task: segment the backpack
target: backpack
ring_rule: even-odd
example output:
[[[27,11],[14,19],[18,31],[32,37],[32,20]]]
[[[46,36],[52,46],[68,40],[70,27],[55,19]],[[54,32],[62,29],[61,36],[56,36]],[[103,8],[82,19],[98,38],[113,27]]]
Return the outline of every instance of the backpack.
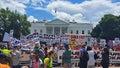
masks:
[[[36,49],[35,48],[34,53],[38,54],[39,57],[43,60],[45,56],[44,51],[43,53],[42,49]]]
[[[67,60],[71,59],[71,51],[69,50],[62,53],[64,54],[62,56],[63,60]]]

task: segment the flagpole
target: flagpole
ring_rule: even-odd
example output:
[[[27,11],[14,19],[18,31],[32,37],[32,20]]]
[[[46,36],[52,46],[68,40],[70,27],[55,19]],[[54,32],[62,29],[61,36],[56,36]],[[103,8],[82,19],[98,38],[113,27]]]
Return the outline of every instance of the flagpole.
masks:
[[[57,9],[56,7],[54,12],[56,17],[57,19]]]

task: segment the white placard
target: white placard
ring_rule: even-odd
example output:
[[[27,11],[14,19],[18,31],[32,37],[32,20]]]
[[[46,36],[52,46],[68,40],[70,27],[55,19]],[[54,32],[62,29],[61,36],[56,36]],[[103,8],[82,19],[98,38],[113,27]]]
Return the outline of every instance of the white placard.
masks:
[[[106,40],[104,39],[100,39],[100,45],[101,45],[105,46],[106,44]]]
[[[13,37],[14,30],[10,30],[10,36]]]
[[[119,44],[120,42],[119,38],[115,38],[114,41],[115,41],[115,45]]]
[[[91,38],[91,43],[96,43],[97,42],[96,38]]]
[[[10,41],[10,36],[6,31],[3,38],[3,41]]]

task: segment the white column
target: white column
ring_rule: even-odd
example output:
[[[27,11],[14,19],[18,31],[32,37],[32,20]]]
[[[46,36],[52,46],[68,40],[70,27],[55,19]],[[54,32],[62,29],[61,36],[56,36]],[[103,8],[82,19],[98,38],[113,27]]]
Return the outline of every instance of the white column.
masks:
[[[53,28],[53,33],[51,34],[54,34],[54,25]]]
[[[60,27],[60,36],[62,33],[62,27]]]

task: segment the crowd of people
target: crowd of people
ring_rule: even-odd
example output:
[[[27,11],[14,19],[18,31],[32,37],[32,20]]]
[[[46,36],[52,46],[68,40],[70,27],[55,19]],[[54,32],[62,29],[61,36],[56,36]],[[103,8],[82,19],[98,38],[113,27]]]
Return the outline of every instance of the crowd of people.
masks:
[[[101,66],[104,68],[108,68],[109,66],[109,51],[113,50],[120,51],[120,47],[119,45],[112,47],[111,47],[107,45],[103,47],[100,46],[96,44],[89,46],[88,47],[86,43],[79,45],[77,45],[76,48],[73,49],[69,48],[69,45],[64,43],[65,44],[60,44],[60,45],[56,43],[51,46],[50,46],[46,44],[43,44],[45,45],[38,43],[40,42],[36,42],[33,46],[34,46],[34,49],[30,49],[29,52],[29,56],[30,54],[29,59],[30,57],[29,61],[29,65],[28,68],[53,68],[53,66],[57,63],[56,59],[57,61],[57,55],[59,50],[64,50],[64,52],[62,54],[62,63],[60,64],[56,64],[62,66],[65,68],[71,68],[72,66],[71,56],[72,50],[78,50],[79,52],[78,56],[76,56],[80,59],[79,62],[78,66],[81,68],[95,68],[95,62],[98,57],[99,59],[99,55],[97,54],[101,53],[102,55]],[[7,46],[3,45],[0,44],[0,68],[21,68],[20,63],[20,58],[22,58],[24,52],[22,51],[21,50],[22,45],[16,46],[11,46],[11,44],[7,44]]]

